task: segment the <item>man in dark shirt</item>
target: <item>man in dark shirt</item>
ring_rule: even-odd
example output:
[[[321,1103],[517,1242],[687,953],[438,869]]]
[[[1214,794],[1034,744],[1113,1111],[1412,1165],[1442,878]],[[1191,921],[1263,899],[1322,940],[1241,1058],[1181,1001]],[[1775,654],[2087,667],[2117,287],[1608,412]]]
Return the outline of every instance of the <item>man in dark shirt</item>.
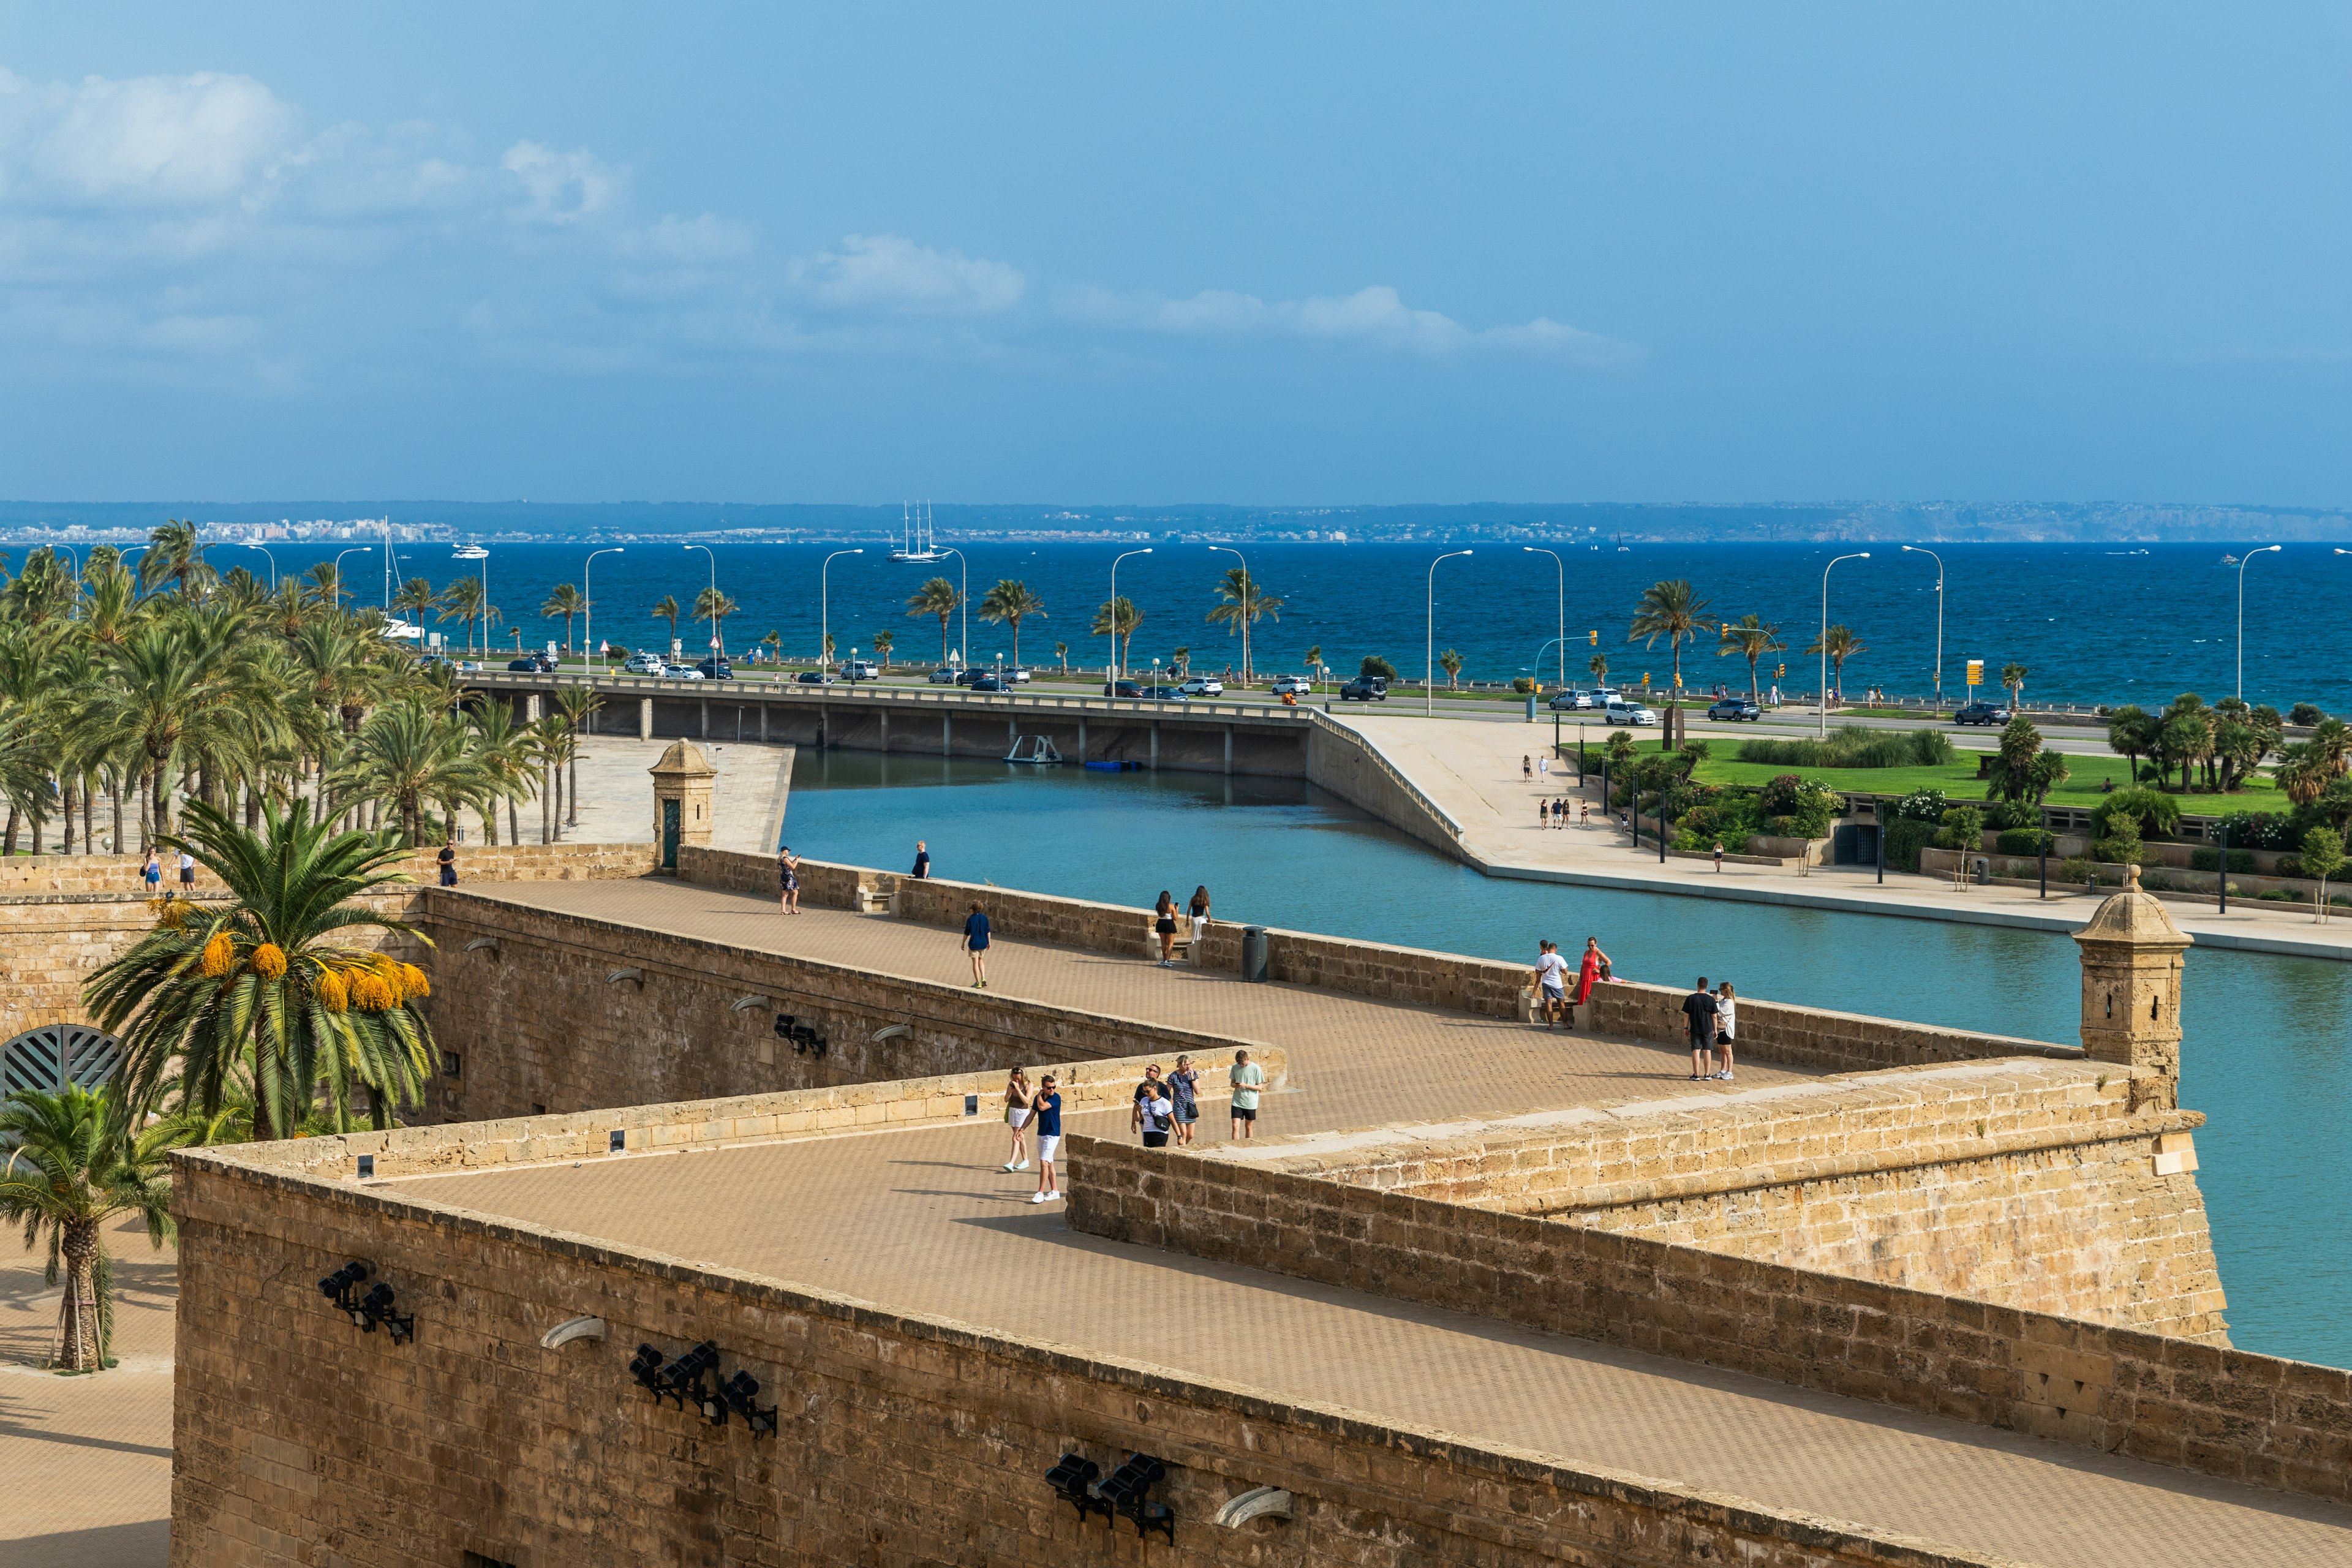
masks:
[[[915,879],[923,879],[929,878],[930,858],[925,842],[919,840],[912,875]]]
[[[1693,1059],[1692,1080],[1701,1080],[1710,1077],[1708,1058],[1716,1044],[1715,1032],[1717,1005],[1705,976],[1700,976],[1694,993],[1685,998],[1683,1008],[1687,1019]]]

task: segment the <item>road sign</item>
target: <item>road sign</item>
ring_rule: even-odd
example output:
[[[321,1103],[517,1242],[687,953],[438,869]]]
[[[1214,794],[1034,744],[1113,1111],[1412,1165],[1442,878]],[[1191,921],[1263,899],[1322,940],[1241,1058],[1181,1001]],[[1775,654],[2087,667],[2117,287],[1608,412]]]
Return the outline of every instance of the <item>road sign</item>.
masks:
[[[1966,666],[1966,684],[1972,688],[1983,684],[1983,661],[1979,659],[1969,659]]]

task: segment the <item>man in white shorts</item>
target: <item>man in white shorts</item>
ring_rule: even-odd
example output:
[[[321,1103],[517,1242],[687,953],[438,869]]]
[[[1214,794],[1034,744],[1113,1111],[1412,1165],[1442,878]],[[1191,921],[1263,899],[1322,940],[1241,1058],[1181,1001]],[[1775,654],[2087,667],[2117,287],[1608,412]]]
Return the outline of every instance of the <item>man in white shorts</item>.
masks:
[[[1555,943],[1548,940],[1539,941],[1539,957],[1534,975],[1548,1029],[1557,1029],[1568,1005],[1566,989],[1568,965],[1559,953]]]
[[[1061,1101],[1054,1074],[1043,1077],[1033,1106],[1040,1185],[1030,1202],[1037,1205],[1062,1197],[1057,1189],[1055,1164],[1061,1138]]]

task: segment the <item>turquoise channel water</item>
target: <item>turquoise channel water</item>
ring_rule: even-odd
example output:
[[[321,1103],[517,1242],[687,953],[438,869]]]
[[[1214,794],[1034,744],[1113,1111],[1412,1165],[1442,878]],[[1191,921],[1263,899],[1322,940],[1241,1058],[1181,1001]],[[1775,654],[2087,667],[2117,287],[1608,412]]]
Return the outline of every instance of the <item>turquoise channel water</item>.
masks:
[[[1685,986],[1701,971],[1759,998],[2073,1043],[2079,1006],[2076,949],[2063,935],[1484,878],[1305,784],[803,751],[796,763],[783,839],[810,858],[905,870],[922,837],[941,877],[1145,907],[1163,887],[1182,900],[1206,883],[1220,918],[1531,963],[1539,937],[1574,947],[1596,934],[1626,978]],[[2352,1367],[2351,1066],[2352,963],[2192,949],[2186,974],[2183,1103],[2210,1116],[2196,1140],[2235,1344],[2267,1353]]]

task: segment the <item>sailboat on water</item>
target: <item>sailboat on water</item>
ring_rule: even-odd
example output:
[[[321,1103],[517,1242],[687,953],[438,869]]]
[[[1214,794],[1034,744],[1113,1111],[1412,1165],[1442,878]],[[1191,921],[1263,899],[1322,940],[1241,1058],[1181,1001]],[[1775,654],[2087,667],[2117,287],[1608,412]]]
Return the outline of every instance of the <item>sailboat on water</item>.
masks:
[[[910,516],[902,502],[902,527],[904,533],[901,542],[890,552],[888,559],[894,563],[935,563],[944,558],[944,553],[936,547],[935,533],[927,515],[929,503],[915,515]]]

